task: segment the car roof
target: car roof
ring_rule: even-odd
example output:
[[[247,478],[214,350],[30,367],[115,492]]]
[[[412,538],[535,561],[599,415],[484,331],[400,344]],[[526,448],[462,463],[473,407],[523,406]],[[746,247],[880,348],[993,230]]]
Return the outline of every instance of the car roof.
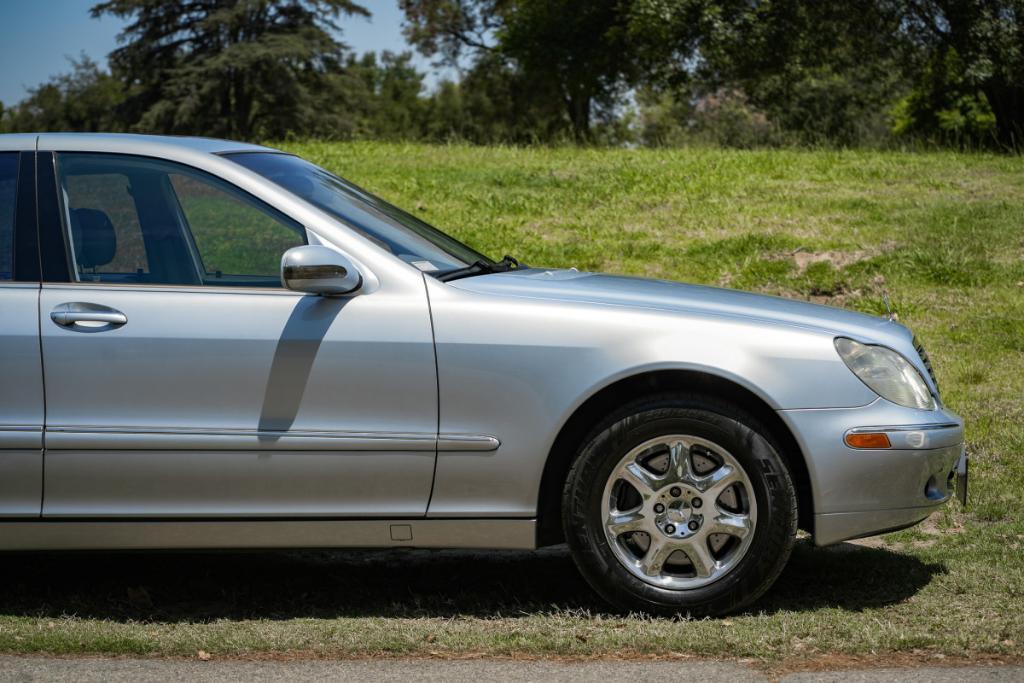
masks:
[[[123,151],[134,145],[151,150],[155,148],[171,148],[196,152],[215,154],[230,152],[263,151],[277,151],[260,145],[221,139],[200,137],[110,133],[22,133],[0,135],[0,150],[60,149],[65,146],[76,149],[92,148],[98,151],[108,148]]]

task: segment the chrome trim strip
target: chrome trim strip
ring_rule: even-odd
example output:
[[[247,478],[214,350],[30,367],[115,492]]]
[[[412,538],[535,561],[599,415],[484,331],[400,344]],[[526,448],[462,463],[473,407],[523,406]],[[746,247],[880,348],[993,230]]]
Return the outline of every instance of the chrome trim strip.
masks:
[[[438,451],[451,452],[485,452],[497,450],[501,443],[496,437],[487,435],[453,434],[439,434],[437,445]]]
[[[0,425],[0,449],[8,450],[19,449],[41,449],[43,445],[43,430],[41,426],[27,425]]]
[[[62,550],[175,549],[325,548],[348,547],[376,548],[393,547],[510,549],[534,550],[536,521],[532,519],[469,519],[226,521],[114,521],[106,522],[52,521],[43,519],[23,522],[0,522],[0,550]]]
[[[493,436],[465,434],[444,434],[438,437],[431,433],[352,432],[318,431],[266,431],[247,429],[135,427],[93,427],[66,425],[47,427],[47,449],[80,450],[280,450],[367,451],[445,451],[470,452],[493,451],[499,447],[500,441]]]
[[[847,430],[844,434],[843,443],[853,450],[872,450],[870,449],[856,449],[846,444],[846,436],[853,434],[872,433],[886,433],[891,443],[891,448],[879,450],[919,450],[943,448],[963,443],[963,428],[961,424],[952,422],[913,425],[901,425],[858,427]]]
[[[935,423],[912,425],[874,426],[853,428],[847,431],[848,434],[886,432],[925,431],[957,428],[961,427],[960,423],[953,422]]]
[[[104,427],[73,425],[53,425],[47,427],[47,432],[62,432],[120,434],[216,435],[235,436],[267,436],[271,437],[284,436],[342,438],[354,437],[359,438],[418,438],[432,440],[436,437],[431,433],[357,432],[322,430],[297,430],[279,431],[231,428],[194,428],[110,426]]]
[[[192,429],[58,426],[46,428],[46,449],[84,450],[257,450],[376,451],[433,451],[436,447],[436,435],[427,433],[373,433],[306,431],[291,431],[285,432],[236,429]]]

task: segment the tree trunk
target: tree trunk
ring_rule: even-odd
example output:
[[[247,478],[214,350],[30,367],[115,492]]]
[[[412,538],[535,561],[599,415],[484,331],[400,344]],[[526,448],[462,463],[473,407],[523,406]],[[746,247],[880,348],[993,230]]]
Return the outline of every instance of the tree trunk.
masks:
[[[591,98],[588,94],[577,92],[568,97],[567,103],[569,116],[575,140],[580,143],[586,142],[590,140],[590,126]]]
[[[227,139],[231,137],[229,128],[232,120],[232,106],[231,89],[229,86],[230,80],[224,83],[220,93],[220,120],[219,127],[222,132],[214,133],[224,135]]]
[[[235,127],[238,140],[251,141],[252,133],[252,94],[247,84],[245,74],[237,73],[234,81],[235,101]]]
[[[992,109],[996,119],[996,136],[999,144],[1009,149],[1017,149],[1024,148],[1024,87],[1005,83],[1001,79],[997,80],[993,79],[983,85],[982,89]]]

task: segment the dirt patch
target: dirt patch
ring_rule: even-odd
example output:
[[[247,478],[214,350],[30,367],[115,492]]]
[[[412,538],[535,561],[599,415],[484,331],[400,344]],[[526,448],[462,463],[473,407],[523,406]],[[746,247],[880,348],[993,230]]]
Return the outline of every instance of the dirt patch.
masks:
[[[849,289],[844,283],[839,283],[834,287],[827,289],[813,287],[803,291],[778,286],[758,287],[754,291],[786,298],[804,300],[814,303],[843,308],[848,306],[852,301],[866,297],[873,297],[880,300],[887,292],[885,278],[878,274],[865,288],[857,288]],[[893,319],[898,321],[898,315],[893,314]],[[727,279],[723,277],[720,281]]]
[[[884,549],[888,549],[893,547],[898,544],[893,544],[889,542],[882,536],[871,537],[851,540],[845,542],[845,544],[849,544],[853,546],[863,548]]]
[[[812,263],[828,263],[838,269],[842,268],[870,257],[868,250],[857,250],[852,252],[835,250],[835,251],[816,252],[798,251],[791,255],[793,261],[800,273],[804,272]]]
[[[803,274],[810,265],[818,263],[828,263],[838,270],[848,266],[895,250],[898,245],[890,242],[878,246],[850,251],[844,250],[835,250],[816,252],[805,250],[801,247],[786,255],[791,259],[796,267],[798,274]]]
[[[942,516],[942,512],[935,512],[925,519],[916,529],[930,536],[940,536],[952,534],[959,534],[963,532],[963,526],[958,519],[953,526],[945,528],[939,527],[939,521]]]
[[[939,521],[942,516],[942,512],[935,512],[915,527],[913,529],[929,537],[928,538],[905,543],[889,541],[886,536],[880,536],[851,540],[841,544],[867,548],[879,548],[900,551],[908,547],[916,549],[922,549],[934,546],[942,536],[959,534],[964,531],[961,520],[955,520],[953,526],[939,527]]]

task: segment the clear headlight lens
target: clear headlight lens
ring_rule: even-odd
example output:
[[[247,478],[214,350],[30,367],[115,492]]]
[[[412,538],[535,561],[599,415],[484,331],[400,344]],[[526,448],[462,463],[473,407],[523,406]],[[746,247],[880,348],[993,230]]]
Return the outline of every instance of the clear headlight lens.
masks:
[[[861,344],[850,339],[840,337],[835,339],[835,346],[840,356],[852,372],[879,396],[899,405],[926,410],[934,409],[935,403],[924,379],[914,366],[898,353],[887,347]]]

